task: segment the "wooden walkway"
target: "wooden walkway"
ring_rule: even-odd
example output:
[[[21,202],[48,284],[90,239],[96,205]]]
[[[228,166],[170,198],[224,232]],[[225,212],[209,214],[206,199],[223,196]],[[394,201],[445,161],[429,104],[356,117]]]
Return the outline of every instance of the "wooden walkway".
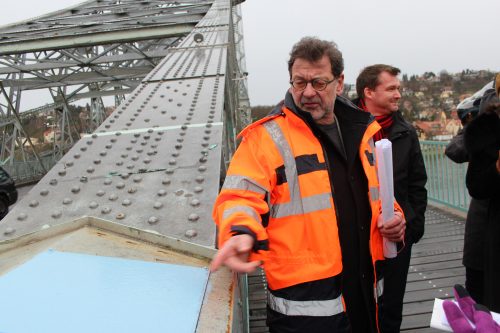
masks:
[[[452,288],[455,283],[465,284],[465,271],[461,263],[463,243],[465,219],[453,214],[435,207],[429,206],[426,213],[426,228],[424,238],[413,247],[404,304],[401,332],[410,333],[435,333],[442,332],[429,327],[434,298],[452,298]],[[266,298],[265,279],[262,271],[258,271],[249,276],[250,320],[250,332],[255,333],[269,332],[265,324],[266,312]]]

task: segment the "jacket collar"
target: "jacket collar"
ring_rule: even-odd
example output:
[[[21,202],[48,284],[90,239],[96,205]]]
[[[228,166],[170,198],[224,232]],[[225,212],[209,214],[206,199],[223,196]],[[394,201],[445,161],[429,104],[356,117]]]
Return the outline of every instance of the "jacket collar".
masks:
[[[337,96],[334,106],[335,114],[339,123],[344,141],[344,146],[349,168],[353,163],[359,151],[359,147],[364,134],[369,124],[376,120],[371,114],[360,109],[349,100],[342,96]],[[282,106],[284,106],[295,114],[306,123],[316,136],[320,135],[320,130],[309,113],[304,111],[297,107],[290,92],[287,92],[284,101],[278,104],[271,113],[275,115],[281,113]]]
[[[374,121],[375,118],[369,113],[365,112],[359,112],[360,109],[348,99],[342,96],[337,96],[335,101],[334,110],[336,110],[335,114],[341,123],[343,122],[363,124],[368,124]],[[290,92],[287,91],[285,99],[276,106],[270,114],[276,114],[281,112],[282,105],[286,107],[304,120],[309,124],[314,123],[314,121],[309,113],[302,110],[296,105]]]
[[[398,112],[395,112],[393,117],[394,121],[392,128],[390,130],[389,139],[393,139],[400,136],[404,135],[410,131],[411,127],[411,126],[403,117],[400,111],[396,111]]]

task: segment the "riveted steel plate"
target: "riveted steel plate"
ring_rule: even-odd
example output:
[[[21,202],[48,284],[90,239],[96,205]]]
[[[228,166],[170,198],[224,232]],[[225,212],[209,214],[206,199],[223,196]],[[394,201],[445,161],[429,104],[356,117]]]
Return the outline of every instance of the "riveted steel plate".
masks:
[[[152,332],[195,332],[196,326],[208,279],[208,270],[203,268],[88,255],[49,250],[38,255],[22,265],[0,277],[0,291],[2,298],[0,309],[2,316],[0,323],[0,332],[18,333],[31,332]]]
[[[211,209],[218,191],[221,155],[222,123],[195,125],[95,134],[79,141],[32,190],[25,199],[15,207],[2,224],[0,239],[27,233],[52,225],[70,221],[83,216],[92,216],[182,239],[206,246],[213,246],[215,239],[215,226],[211,218]],[[9,227],[17,231],[11,235],[5,232]]]
[[[210,76],[224,74],[226,67],[226,47],[213,47],[209,48],[191,48],[174,51],[161,62],[143,81],[169,80],[178,78]]]
[[[224,96],[228,31],[228,1],[220,1],[215,3],[197,28],[178,45],[155,69],[143,83],[132,92],[127,99],[93,134],[82,138],[9,214],[0,224],[0,240],[11,239],[55,225],[66,223],[85,216],[90,216],[111,221],[143,230],[149,230],[165,235],[206,246],[215,246],[215,226],[211,218],[211,210],[219,189],[223,124]],[[193,38],[196,33],[203,34],[203,41],[196,43]]]
[[[194,29],[192,33],[181,42],[175,49],[197,48],[210,47],[220,45],[227,45],[229,36],[228,31],[228,26],[226,25],[224,26],[212,26],[198,27]],[[197,39],[201,34],[202,40]]]
[[[97,129],[97,133],[114,130],[127,130],[151,127],[159,127],[177,125],[202,124],[220,121],[224,102],[224,76],[216,77],[189,79],[143,84],[131,94],[128,100],[124,103]]]

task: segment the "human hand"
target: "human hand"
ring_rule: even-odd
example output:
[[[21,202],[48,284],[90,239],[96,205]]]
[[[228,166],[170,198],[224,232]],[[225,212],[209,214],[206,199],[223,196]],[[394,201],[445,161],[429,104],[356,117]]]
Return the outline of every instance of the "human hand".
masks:
[[[261,263],[260,261],[248,262],[248,257],[253,247],[254,240],[250,235],[242,234],[231,237],[228,241],[227,240],[211,262],[210,270],[213,272],[220,268],[220,266],[224,265],[236,272],[243,273],[249,273],[255,270]]]
[[[454,333],[500,333],[500,327],[493,319],[489,310],[485,306],[475,303],[463,286],[457,284],[454,288],[455,299],[457,300],[458,306],[452,301],[446,299],[443,303],[443,309],[447,319]],[[475,329],[474,327],[471,323],[475,324]]]
[[[396,211],[391,219],[384,221],[381,213],[378,218],[377,223],[379,230],[382,236],[388,240],[394,242],[400,242],[404,240],[404,236],[406,227],[406,223],[401,213]]]

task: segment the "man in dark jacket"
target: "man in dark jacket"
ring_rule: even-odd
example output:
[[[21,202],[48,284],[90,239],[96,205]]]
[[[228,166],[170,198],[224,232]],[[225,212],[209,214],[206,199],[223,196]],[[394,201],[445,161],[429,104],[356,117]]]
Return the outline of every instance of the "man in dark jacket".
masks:
[[[471,196],[478,199],[489,199],[487,210],[488,220],[485,233],[484,272],[484,295],[483,304],[489,307],[492,311],[500,312],[500,262],[499,258],[500,248],[500,130],[500,104],[492,101],[498,101],[498,96],[500,92],[500,74],[497,74],[494,89],[485,93],[481,101],[479,116],[466,127],[464,138],[466,148],[470,155],[470,159],[466,179],[466,184]]]
[[[402,208],[407,222],[407,226],[404,243],[398,244],[399,253],[395,258],[385,260],[384,277],[384,296],[380,306],[380,325],[382,333],[399,332],[402,319],[402,309],[411,253],[412,244],[418,242],[424,233],[425,213],[427,202],[427,192],[425,188],[427,177],[418,139],[415,129],[405,121],[399,111],[400,91],[400,82],[397,76],[401,71],[397,68],[387,65],[378,64],[364,68],[356,80],[356,87],[359,98],[355,102],[361,108],[375,116],[382,128],[374,137],[375,141],[386,137],[392,142],[393,156],[394,190],[395,198]]]
[[[463,258],[462,262],[465,268],[466,276],[465,287],[473,299],[479,303],[483,303],[484,283],[484,240],[486,236],[486,227],[488,219],[487,213],[489,204],[489,199],[480,200],[475,198],[471,198],[467,214],[464,239]],[[459,131],[446,147],[445,152],[446,156],[456,163],[460,163],[469,162],[469,155],[465,147],[464,136],[464,132],[469,123],[476,117],[479,111],[479,105],[481,97],[463,100],[457,107],[458,115],[464,128]]]

